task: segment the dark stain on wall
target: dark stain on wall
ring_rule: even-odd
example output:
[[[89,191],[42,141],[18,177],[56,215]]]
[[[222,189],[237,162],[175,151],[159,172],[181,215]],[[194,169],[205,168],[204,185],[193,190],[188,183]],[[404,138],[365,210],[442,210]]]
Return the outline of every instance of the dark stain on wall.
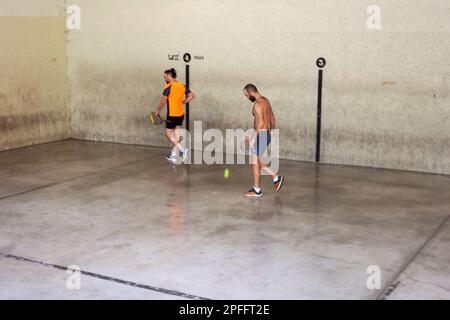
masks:
[[[329,163],[337,163],[389,168],[409,170],[412,168],[423,168],[420,171],[449,174],[450,170],[450,140],[445,135],[441,136],[430,136],[420,135],[420,131],[415,135],[407,133],[392,131],[388,131],[376,133],[353,128],[349,129],[341,128],[327,128],[322,132],[323,144],[323,161]]]
[[[39,143],[43,139],[58,139],[67,137],[67,118],[65,114],[61,113],[48,111],[49,112],[36,112],[25,114],[0,115],[0,136],[2,136],[2,143],[0,146],[0,150],[27,145],[34,143]]]

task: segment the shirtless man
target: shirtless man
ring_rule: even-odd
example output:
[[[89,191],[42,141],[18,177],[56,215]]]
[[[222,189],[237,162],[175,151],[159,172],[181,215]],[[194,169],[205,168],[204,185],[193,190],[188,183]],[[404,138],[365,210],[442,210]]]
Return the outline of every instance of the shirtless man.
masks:
[[[275,129],[275,117],[268,99],[260,95],[255,85],[251,84],[247,84],[244,88],[244,95],[252,102],[254,102],[253,110],[255,135],[252,137],[247,137],[252,151],[252,155],[254,158],[253,165],[254,187],[244,194],[245,197],[260,197],[263,195],[260,187],[261,168],[263,170],[271,176],[273,180],[275,191],[278,192],[281,188],[284,181],[284,177],[278,175],[269,168],[268,165],[263,163],[260,158],[264,153],[271,140],[271,130]]]

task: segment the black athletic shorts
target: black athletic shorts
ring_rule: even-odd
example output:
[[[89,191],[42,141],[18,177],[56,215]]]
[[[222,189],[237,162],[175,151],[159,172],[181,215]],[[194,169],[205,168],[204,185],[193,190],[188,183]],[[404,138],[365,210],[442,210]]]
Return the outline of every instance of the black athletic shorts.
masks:
[[[171,116],[168,116],[166,119],[166,128],[169,129],[175,129],[175,127],[180,126],[182,126],[184,119],[184,115],[182,116],[175,117]]]

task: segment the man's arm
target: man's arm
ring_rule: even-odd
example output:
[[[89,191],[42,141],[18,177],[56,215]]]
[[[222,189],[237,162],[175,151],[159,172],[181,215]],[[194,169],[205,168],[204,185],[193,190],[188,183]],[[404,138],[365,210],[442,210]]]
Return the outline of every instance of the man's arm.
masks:
[[[256,134],[260,134],[259,133],[262,129],[266,129],[264,128],[264,124],[263,109],[262,111],[263,106],[259,103],[256,103],[255,108],[255,128]]]
[[[250,138],[250,146],[253,146],[255,142],[256,138],[260,131],[260,130],[264,128],[263,117],[262,111],[262,107],[260,103],[256,103],[254,108],[255,112],[255,132],[254,136]]]
[[[270,108],[270,130],[272,130],[276,128],[276,126],[275,128],[276,122],[274,114],[272,110],[272,108]]]
[[[168,98],[168,97],[163,95],[161,99],[161,101],[157,109],[156,108],[156,113],[159,115],[162,109],[166,106]]]
[[[189,91],[189,92],[186,97],[186,98],[183,102],[183,104],[186,104],[193,100],[195,97],[194,93],[191,91]]]
[[[169,85],[165,87],[163,92],[162,95],[161,101],[156,111],[156,112],[159,116],[161,110],[167,105],[167,103],[168,97],[171,91],[171,85]]]

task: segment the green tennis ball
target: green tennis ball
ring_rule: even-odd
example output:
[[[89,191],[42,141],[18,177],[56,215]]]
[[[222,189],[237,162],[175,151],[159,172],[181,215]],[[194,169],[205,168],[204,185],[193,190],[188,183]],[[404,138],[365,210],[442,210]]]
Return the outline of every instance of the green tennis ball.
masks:
[[[229,169],[225,169],[224,172],[224,178],[228,179],[226,178],[228,178],[230,173]]]

